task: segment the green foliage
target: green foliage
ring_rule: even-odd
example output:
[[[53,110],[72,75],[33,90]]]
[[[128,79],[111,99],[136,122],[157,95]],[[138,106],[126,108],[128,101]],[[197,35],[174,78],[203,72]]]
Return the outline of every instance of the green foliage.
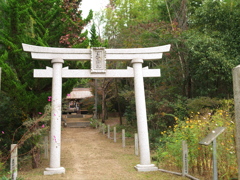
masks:
[[[1,150],[2,154],[0,154],[0,169],[3,169],[3,173],[5,168],[10,168],[6,164],[10,156],[9,155],[10,144],[18,144],[19,164],[23,164],[28,163],[24,160],[28,158],[34,151],[34,149],[42,147],[42,136],[47,135],[49,130],[50,112],[50,106],[46,106],[45,113],[44,115],[39,114],[39,116],[33,119],[27,118],[19,109],[14,107],[14,105],[10,103],[10,98],[5,96],[1,96],[2,101],[1,103],[0,111],[6,111],[1,113],[2,117],[0,117],[1,121],[0,130],[0,142]]]
[[[102,123],[98,121],[100,120],[92,118],[90,120],[90,126],[93,128],[97,128],[97,127],[101,126]]]
[[[1,180],[11,180],[11,178],[7,178],[5,175],[1,177]]]
[[[33,69],[44,69],[52,63],[49,61],[37,61],[32,59],[28,53],[23,52],[22,47],[22,43],[45,46],[51,46],[55,47],[64,46],[69,46],[88,47],[89,43],[86,37],[88,32],[82,33],[82,29],[91,19],[91,12],[85,20],[81,20],[81,11],[78,10],[78,6],[81,1],[74,1],[67,5],[67,1],[57,0],[45,0],[41,1],[29,0],[24,1],[10,0],[6,1],[2,0],[0,3],[1,24],[0,29],[0,67],[2,67],[1,93],[0,94],[1,98],[0,105],[1,109],[0,120],[0,130],[6,132],[0,136],[4,136],[3,140],[0,142],[4,156],[9,150],[9,145],[13,142],[17,142],[24,143],[19,153],[33,152],[31,154],[38,153],[40,147],[39,144],[42,134],[41,122],[34,122],[39,117],[39,113],[44,114],[45,107],[48,103],[48,96],[51,96],[51,88],[52,86],[51,79],[39,79],[33,78]],[[63,79],[63,97],[72,90],[78,79]],[[65,64],[71,68],[85,68],[86,65],[70,61]],[[73,32],[68,39],[64,39],[64,43],[60,44],[61,38],[64,38],[69,32]],[[23,142],[23,135],[25,139]]]
[[[110,47],[126,48],[137,47],[146,47],[157,46],[169,43],[172,45],[170,54],[165,53],[166,57],[159,61],[144,63],[154,68],[161,68],[162,76],[161,80],[156,80],[154,84],[161,87],[161,94],[166,95],[176,93],[181,96],[185,96],[191,98],[201,96],[205,96],[225,98],[232,97],[232,82],[231,69],[235,66],[239,64],[239,24],[240,15],[238,10],[240,5],[238,1],[227,0],[223,1],[199,0],[181,1],[170,0],[166,1],[112,1],[105,11],[105,16],[107,23],[105,29],[105,34],[108,38]],[[137,5],[147,3],[147,5],[140,8]]]
[[[155,0],[146,1],[144,0],[138,0],[122,1],[118,0],[113,2],[108,5],[105,11],[106,26],[105,27],[105,36],[108,37],[109,43],[110,46],[122,48],[120,47],[140,47],[147,46],[143,44],[147,44],[158,41],[158,34],[154,34],[155,29],[161,29],[160,26],[164,26],[164,23],[159,23],[157,19],[158,17],[159,9],[157,8],[158,4]],[[152,41],[145,42],[143,38],[148,39],[145,37],[150,37]]]
[[[233,57],[229,56],[227,48],[225,48],[226,44],[222,39],[218,38],[213,38],[209,36],[200,33],[190,32],[191,36],[188,36],[187,47],[189,47],[188,57],[189,61],[189,72],[191,75],[192,83],[193,89],[192,87],[192,92],[193,96],[197,96],[224,97],[231,96],[232,89],[231,85],[232,81],[231,69],[236,65],[236,61]]]
[[[136,126],[136,119],[137,121],[136,114],[136,110],[135,105],[134,94],[133,90],[128,90],[124,88],[123,88],[119,94],[120,96],[124,97],[125,102],[127,102],[125,107],[125,111],[124,115],[126,118],[128,124],[132,124],[130,125]]]
[[[96,29],[95,24],[93,24],[90,31],[91,36],[90,43],[91,47],[101,47],[102,46],[98,38],[99,38],[96,32]]]
[[[81,1],[82,0],[73,1],[69,0],[65,0],[62,4],[63,12],[63,16],[64,16],[61,20],[63,24],[66,24],[66,27],[63,33],[66,35],[61,36],[60,41],[60,43],[68,47],[76,47],[80,48],[82,46],[78,46],[83,43],[86,46],[84,47],[88,47],[89,40],[86,41],[88,32],[86,31],[83,33],[82,34],[83,27],[89,23],[92,18],[93,14],[92,10],[91,9],[86,19],[82,19],[81,14],[82,12],[79,8]],[[87,43],[87,44],[84,43],[88,42]]]
[[[5,171],[5,168],[2,157],[2,153],[0,150],[0,178],[2,176]],[[0,136],[0,141],[1,143],[2,139]]]
[[[190,28],[187,32],[185,38],[187,39],[186,44],[188,51],[189,71],[193,82],[192,86],[193,90],[193,97],[200,96],[222,97],[226,98],[232,96],[232,78],[231,71],[233,67],[239,64],[239,36],[237,36],[240,28],[239,21],[240,14],[238,10],[240,5],[240,2],[236,1],[217,1],[205,0],[203,4],[196,9],[194,14],[190,16]]]
[[[131,126],[133,125],[126,124],[120,125],[118,124],[115,126],[111,126],[110,131],[113,131],[114,129],[114,127],[116,127],[116,132],[121,134],[122,136],[122,131],[124,128],[125,132],[125,137],[131,138],[135,136],[134,135],[137,131],[137,127]]]
[[[196,113],[198,112],[203,113],[201,112],[202,110],[204,114],[205,109],[211,110],[212,112],[215,108],[216,109],[220,107],[222,102],[215,98],[205,97],[198,97],[200,98],[189,99],[187,103],[187,107],[190,113],[191,112]],[[179,117],[178,115],[177,117]]]
[[[0,128],[0,140],[1,150],[4,156],[8,153],[11,142],[12,144],[13,136],[14,132],[15,134],[15,135],[20,137],[23,135],[24,131],[25,130],[19,129],[21,130],[15,133],[15,130],[22,125],[23,122],[27,120],[27,116],[23,111],[13,104],[10,97],[9,97],[4,93],[0,93],[0,97],[1,101],[0,106],[0,121],[1,119]]]
[[[218,99],[232,97],[232,77],[231,72],[233,67],[239,64],[239,34],[239,12],[240,2],[231,0],[216,1],[206,0],[195,0],[185,1],[170,0],[166,1],[157,1],[154,5],[150,3],[146,6],[141,8],[149,8],[139,12],[138,3],[141,1],[112,1],[106,10],[105,16],[107,21],[105,35],[109,38],[109,47],[119,48],[146,47],[157,46],[165,44],[171,44],[171,52],[165,53],[163,59],[156,61],[144,62],[143,66],[149,66],[149,68],[161,68],[161,78],[146,78],[144,81],[147,105],[148,120],[150,141],[153,148],[159,146],[158,139],[162,136],[161,132],[173,130],[176,124],[186,123],[186,118],[193,118],[193,113],[199,113],[202,115],[208,112],[214,113],[216,109],[230,107]],[[132,81],[128,80],[120,94],[124,98],[127,103],[125,114],[128,122],[136,122],[135,105],[133,93],[130,96]],[[200,133],[198,129],[187,128],[186,133],[189,131],[194,137],[188,137],[196,140],[195,133]],[[179,149],[181,142],[177,145],[170,143],[169,149]],[[152,15],[146,15],[149,9]],[[204,149],[203,152],[207,152],[210,150]],[[169,142],[172,142],[171,137],[169,137]],[[180,120],[176,121],[177,116]],[[207,134],[207,125],[205,130]],[[181,159],[175,160],[180,162]],[[166,154],[170,153],[165,151]]]
[[[0,176],[0,180],[12,180],[12,178],[10,177],[8,177],[4,175],[1,177]],[[23,178],[19,177],[17,177],[16,180],[25,180]]]
[[[232,97],[232,68],[240,63],[239,47],[240,15],[239,11],[240,1],[228,0],[217,1],[207,0],[190,0],[188,1],[169,0],[165,1],[146,1],[147,6],[138,7],[139,1],[111,1],[105,12],[106,21],[105,34],[108,38],[110,47],[119,48],[146,47],[157,46],[165,44],[171,44],[171,51],[164,54],[163,60],[144,62],[143,66],[149,66],[149,68],[161,68],[161,78],[146,78],[144,81],[147,105],[149,131],[152,148],[158,146],[158,139],[163,136],[160,132],[165,132],[164,137],[166,141],[160,143],[163,147],[166,143],[171,152],[166,151],[162,153],[174,159],[173,154],[177,154],[180,152],[172,152],[181,148],[181,143],[178,137],[189,141],[190,144],[195,144],[202,137],[208,133],[209,128],[214,128],[214,125],[228,125],[230,115],[226,117],[221,116],[219,110],[230,111],[231,103],[227,100],[219,100],[219,99]],[[132,80],[122,82],[124,88],[120,94],[124,98],[127,103],[125,114],[129,122],[135,122],[135,104],[132,89]],[[191,157],[196,155],[198,163],[202,163],[202,167],[194,161],[192,162],[194,170],[204,168],[208,169],[208,163],[200,161],[204,158],[204,152],[209,153],[209,149],[201,147],[198,148],[204,148],[198,157],[198,152],[191,152]],[[175,130],[177,126],[182,127],[176,131],[179,133],[165,138],[165,134],[168,130],[170,134],[174,134]],[[231,124],[227,132],[228,139],[233,133],[233,129]],[[224,169],[221,169],[222,176],[230,177],[229,173],[223,174]],[[207,113],[216,113],[213,115],[204,117]],[[181,159],[174,160],[179,166]],[[228,154],[223,158],[233,160],[233,157],[226,157]],[[195,115],[199,113],[201,119],[198,119]],[[229,169],[225,168],[226,172],[235,171]],[[209,119],[209,124],[205,124],[206,119]],[[230,142],[229,147],[236,146]],[[210,156],[206,155],[206,159],[209,161]],[[213,117],[219,122],[215,123]],[[179,141],[173,143],[173,139]],[[222,139],[227,134],[223,134]],[[234,166],[232,161],[231,168]]]
[[[132,138],[133,136],[133,134],[129,132],[125,132],[125,137]]]
[[[217,109],[206,111],[203,113],[198,112],[196,113],[190,112],[190,118],[185,118],[185,121],[180,121],[177,117],[173,130],[169,129],[170,130],[159,132],[162,136],[160,139],[160,145],[158,149],[158,157],[160,166],[169,169],[176,167],[181,168],[182,164],[181,148],[183,139],[187,141],[189,152],[189,166],[190,174],[196,173],[209,179],[205,172],[211,171],[211,164],[207,163],[210,162],[212,158],[212,150],[210,145],[206,147],[198,144],[209,132],[217,127],[226,127],[226,130],[219,136],[217,140],[218,146],[218,162],[222,165],[218,167],[218,171],[220,179],[229,179],[235,176],[237,172],[236,163],[235,140],[234,134],[235,128],[235,124],[232,115],[231,111],[232,107],[231,102],[228,101],[228,103],[223,102],[225,103],[224,109]]]
[[[45,106],[48,102],[46,97],[50,96],[51,84],[51,79],[35,79],[32,74],[34,68],[44,68],[51,65],[50,61],[35,61],[26,53],[22,51],[21,43],[25,43],[46,46],[60,46],[59,40],[69,28],[78,29],[78,35],[76,38],[73,31],[74,38],[71,38],[71,42],[67,43],[70,46],[76,46],[87,47],[89,42],[85,37],[87,36],[87,32],[81,34],[81,31],[86,24],[91,20],[91,12],[87,20],[78,21],[81,17],[81,12],[73,9],[78,5],[79,1],[75,2],[68,6],[63,5],[63,2],[59,0],[50,0],[39,3],[38,1],[20,1],[12,0],[7,2],[2,1],[1,12],[3,16],[7,16],[8,18],[3,19],[2,24],[3,25],[0,29],[0,42],[1,46],[0,53],[2,53],[0,61],[0,65],[2,68],[2,91],[6,92],[13,99],[15,104],[31,117],[34,117],[38,112],[42,112]],[[77,81],[76,79],[63,80],[63,96],[70,91]],[[71,68],[75,68],[82,64],[74,62],[68,62],[65,64]],[[77,13],[77,18],[74,24],[69,23],[70,20],[74,15],[69,12]],[[75,41],[74,39],[81,40],[81,43]],[[69,20],[64,21],[64,19],[69,18]]]

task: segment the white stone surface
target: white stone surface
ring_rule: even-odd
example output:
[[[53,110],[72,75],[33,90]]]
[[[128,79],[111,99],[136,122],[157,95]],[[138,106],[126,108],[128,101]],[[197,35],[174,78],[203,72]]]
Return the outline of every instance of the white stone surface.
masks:
[[[89,54],[70,54],[52,53],[45,53],[47,54],[34,52],[32,54],[32,58],[35,59],[49,60],[57,58],[61,58],[65,60],[90,60],[91,58],[90,52]],[[128,60],[128,61],[133,59],[140,58],[144,59],[145,60],[154,60],[161,59],[162,57],[162,53],[156,52],[158,53],[154,53],[150,54],[149,53],[135,54],[106,54],[106,60]]]
[[[66,68],[62,68],[62,78],[133,78],[134,76],[133,68],[128,67],[128,69],[118,69],[106,70],[106,73],[104,74],[93,74],[92,75],[91,70],[79,69],[68,69],[68,67],[64,67]],[[52,78],[52,68],[48,67],[45,68],[47,69],[34,69],[34,77],[41,78]],[[160,77],[160,69],[152,69],[144,68],[142,69],[143,75],[143,77]]]
[[[124,148],[126,144],[125,141],[126,140],[125,137],[125,129],[122,129],[122,147]]]
[[[52,78],[53,76],[53,71],[51,67],[46,67],[46,69],[34,69],[33,76],[33,77],[37,78],[35,77],[40,78]]]
[[[95,47],[91,48],[91,73],[106,73],[106,52],[104,47],[98,48],[99,47]]]
[[[142,48],[135,48],[119,49],[106,49],[108,55],[109,54],[126,54],[124,53],[131,54],[138,54],[149,53],[149,54],[161,52],[168,52],[170,50],[170,46],[172,45],[165,45],[163,46],[152,47]]]
[[[106,126],[108,127],[108,137],[110,140],[110,125]]]
[[[161,59],[162,57],[162,53],[155,53],[151,54],[147,53],[138,54],[134,54],[128,53],[130,54],[107,54],[106,56],[106,60],[130,60],[134,59],[141,58],[145,60],[154,60]]]
[[[91,49],[81,48],[62,48],[50,47],[46,47],[31,45],[22,43],[23,50],[27,52],[31,52],[48,53],[52,53],[71,54],[90,54]],[[109,54],[124,54],[126,53],[131,54],[135,54],[150,53],[148,54],[159,52],[169,52],[170,50],[170,46],[172,45],[164,45],[162,46],[153,47],[143,48],[136,48],[118,49],[106,49],[106,53]]]
[[[159,169],[153,164],[147,165],[143,165],[139,164],[135,166],[135,169],[140,172],[147,172],[152,171],[156,171]]]
[[[61,148],[61,109],[62,101],[61,103],[62,97],[62,79],[61,75],[62,69],[62,65],[64,61],[61,59],[54,59],[52,61],[53,65],[53,69],[52,90],[52,99],[51,124],[50,145],[50,167],[45,169],[47,170],[45,172],[44,170],[44,175],[58,174],[62,174],[65,169],[64,168],[60,166]]]
[[[65,168],[64,167],[60,167],[58,168],[46,168],[44,172],[44,175],[48,175],[61,174],[65,174]]]
[[[145,93],[144,88],[144,83],[143,79],[142,66],[143,60],[141,59],[133,59],[132,61],[134,72],[134,79],[135,99],[136,109],[137,119],[137,123],[138,135],[140,154],[140,165],[137,165],[136,168],[139,171],[145,171],[146,167],[151,167],[151,169],[154,169],[151,164],[150,155],[149,139],[148,134],[147,116],[146,111]]]
[[[65,54],[63,53],[68,54],[90,54],[90,49],[82,48],[61,48],[51,47],[47,47],[31,45],[23,43],[22,44],[23,50],[26,52],[30,52],[47,53],[58,53]]]
[[[43,59],[47,60],[57,58],[61,58],[65,60],[90,60],[91,58],[91,51],[90,49],[70,48],[57,48],[47,47],[35,46],[26,44],[22,44],[24,51],[31,52],[32,58],[35,59]],[[141,48],[119,49],[106,49],[106,60],[128,60],[137,59],[139,58],[145,60],[152,60],[161,59],[162,57],[162,53],[164,52],[168,52],[170,49],[170,45],[166,45],[164,46],[153,47],[147,48]]]
[[[114,127],[114,142],[116,143],[117,142],[116,131],[116,127]]]
[[[82,61],[90,60],[90,53],[88,54],[65,54],[57,53],[59,54],[55,53],[49,53],[43,54],[45,53],[38,53],[35,52],[31,53],[33,59],[49,60],[59,58],[61,58],[65,60],[84,60]]]

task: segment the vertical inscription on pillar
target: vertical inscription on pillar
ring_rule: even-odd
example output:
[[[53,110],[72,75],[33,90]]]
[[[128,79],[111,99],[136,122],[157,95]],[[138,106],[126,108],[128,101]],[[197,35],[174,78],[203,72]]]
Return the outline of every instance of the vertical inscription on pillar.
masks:
[[[95,47],[91,48],[91,73],[106,73],[106,52],[104,47]]]

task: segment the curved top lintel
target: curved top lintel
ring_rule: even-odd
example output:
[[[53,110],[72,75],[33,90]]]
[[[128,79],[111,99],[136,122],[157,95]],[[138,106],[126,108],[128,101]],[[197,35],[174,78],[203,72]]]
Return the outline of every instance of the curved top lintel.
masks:
[[[71,54],[77,54],[81,53],[86,54],[90,54],[91,49],[75,48],[62,48],[50,47],[46,47],[31,45],[22,43],[23,49],[23,50],[27,52],[46,53],[52,53]],[[170,46],[171,46],[170,44],[168,45],[154,47],[142,48],[137,48],[119,49],[106,49],[106,53],[111,54],[136,54],[155,53],[166,52],[170,51]]]
[[[31,52],[44,53],[53,53],[70,54],[76,54],[74,53],[78,54],[81,53],[85,54],[86,53],[90,53],[90,49],[73,48],[64,48],[48,47],[38,46],[26,44],[22,43],[23,50],[27,52]]]
[[[32,58],[34,59],[51,60],[49,59],[61,58],[65,60],[91,60],[91,49],[73,48],[67,48],[45,47],[26,44],[23,43],[22,46],[23,46],[23,50],[27,52],[31,52]],[[162,46],[144,48],[140,48],[118,49],[105,49],[106,53],[106,60],[130,60],[138,58],[140,58],[144,60],[152,60],[161,59],[162,57],[162,53],[170,51],[170,45],[166,45]]]

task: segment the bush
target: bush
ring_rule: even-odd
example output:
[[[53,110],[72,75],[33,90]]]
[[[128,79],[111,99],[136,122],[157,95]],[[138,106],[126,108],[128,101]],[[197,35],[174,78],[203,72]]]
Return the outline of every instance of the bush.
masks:
[[[187,106],[188,110],[195,113],[200,112],[205,109],[209,109],[211,110],[216,109],[220,107],[222,102],[220,102],[222,101],[215,98],[205,97],[198,97],[200,98],[189,99],[187,103]]]
[[[5,173],[5,169],[4,164],[2,158],[2,153],[0,150],[0,176],[4,175],[3,174],[4,171]],[[1,142],[1,137],[0,140]]]
[[[226,127],[226,130],[217,138],[218,168],[218,174],[221,179],[229,179],[237,175],[237,170],[236,157],[234,135],[235,125],[231,111],[232,107],[232,101],[226,100],[222,100],[221,106],[224,107],[220,109],[216,109],[203,113],[198,112],[196,113],[190,112],[190,118],[186,118],[182,120],[175,118],[176,122],[173,130],[163,131],[160,133],[162,137],[159,142],[160,144],[157,151],[157,154],[159,165],[166,169],[177,168],[181,172],[182,162],[182,158],[181,151],[182,141],[186,140],[188,144],[189,154],[189,172],[193,174],[197,174],[201,176],[207,175],[210,176],[212,173],[212,146],[207,146],[199,145],[199,143],[209,132],[217,127]],[[211,177],[204,177],[209,178]]]
[[[92,128],[96,128],[100,126],[101,124],[101,122],[97,119],[91,118],[90,121],[90,125]]]

